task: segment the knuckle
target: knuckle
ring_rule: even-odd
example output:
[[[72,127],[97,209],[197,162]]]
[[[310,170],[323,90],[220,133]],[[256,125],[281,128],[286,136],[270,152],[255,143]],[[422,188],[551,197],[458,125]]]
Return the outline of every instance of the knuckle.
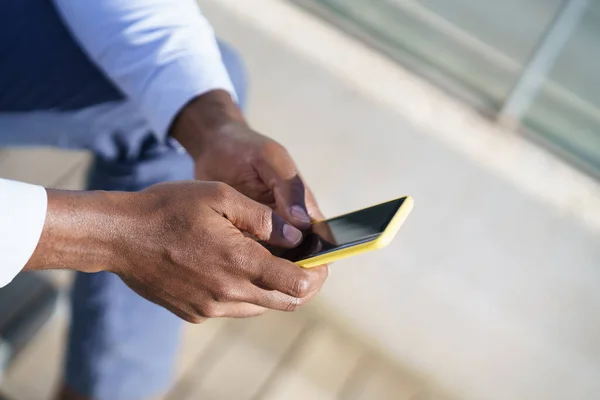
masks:
[[[303,303],[302,299],[298,298],[292,297],[288,303],[286,307],[285,311],[289,312],[293,312],[298,310],[302,305]]]
[[[217,302],[226,302],[234,300],[237,298],[237,291],[235,287],[231,285],[223,285],[217,289],[214,294],[214,297]]]
[[[256,228],[265,233],[266,235],[271,233],[272,227],[272,214],[269,208],[261,205],[257,210],[256,222],[257,226]],[[268,240],[268,237],[264,238]]]
[[[214,302],[207,302],[201,307],[200,312],[203,317],[208,318],[219,318],[223,316],[223,313],[219,306]]]
[[[277,154],[289,155],[288,154],[287,149],[282,145],[280,143],[273,140],[268,140],[263,144],[261,148],[261,152],[263,156],[271,156]]]
[[[228,184],[221,182],[217,182],[215,183],[217,194],[218,192],[221,196],[226,197],[230,196],[232,191],[230,186]]]
[[[216,196],[220,199],[226,199],[230,197],[233,190],[230,186],[222,182],[212,182],[212,186]]]
[[[302,276],[295,279],[292,290],[293,292],[293,296],[295,297],[302,298],[308,295],[310,292],[311,283],[309,278],[306,276]]]
[[[249,246],[241,246],[233,251],[229,252],[225,258],[226,259],[226,263],[231,271],[242,276],[246,276],[247,275],[256,269],[253,255],[255,254],[254,250]]]

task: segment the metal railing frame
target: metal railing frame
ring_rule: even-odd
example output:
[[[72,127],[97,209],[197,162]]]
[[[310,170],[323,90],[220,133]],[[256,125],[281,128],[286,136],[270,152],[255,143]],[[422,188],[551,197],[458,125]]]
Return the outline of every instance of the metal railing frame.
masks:
[[[539,42],[535,50],[509,94],[498,114],[499,120],[518,122],[529,109],[540,90],[542,85],[553,68],[564,47],[579,24],[588,6],[589,0],[565,0],[563,5]]]

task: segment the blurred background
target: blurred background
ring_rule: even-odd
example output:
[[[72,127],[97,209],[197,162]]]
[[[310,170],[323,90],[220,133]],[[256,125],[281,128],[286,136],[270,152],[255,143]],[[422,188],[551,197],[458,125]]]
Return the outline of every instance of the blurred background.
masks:
[[[278,139],[291,151],[327,215],[336,215],[405,194],[415,197],[415,210],[389,248],[336,263],[321,298],[297,314],[272,313],[249,321],[214,321],[186,328],[175,386],[165,399],[389,399],[408,400],[447,399],[481,400],[596,399],[600,392],[600,145],[600,2],[589,0],[337,0],[200,0],[200,4],[221,38],[235,46],[245,58],[250,76],[249,119],[256,129]],[[59,374],[67,315],[65,297],[71,276],[55,272],[42,278],[52,281],[58,292],[32,276],[24,276],[0,293],[0,305],[27,286],[33,294],[0,317],[0,371],[5,371],[0,391],[10,399],[47,399]],[[24,150],[0,150],[0,176],[56,187],[81,189],[89,155],[40,149]]]

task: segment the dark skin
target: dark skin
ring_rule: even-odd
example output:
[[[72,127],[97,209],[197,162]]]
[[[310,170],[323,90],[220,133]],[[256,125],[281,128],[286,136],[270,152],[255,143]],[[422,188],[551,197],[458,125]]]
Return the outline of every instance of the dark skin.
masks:
[[[198,180],[212,180],[226,183],[252,199],[276,209],[283,218],[301,229],[307,229],[312,221],[323,219],[322,215],[312,193],[302,178],[292,158],[285,148],[275,141],[251,129],[227,92],[218,90],[193,100],[175,120],[172,129],[172,135],[185,147],[195,160],[195,175]]]
[[[263,246],[241,233],[247,231],[261,239],[282,247],[294,247],[301,239],[301,232],[287,223],[269,208],[249,199],[222,182],[191,182],[159,184],[138,193],[49,191],[50,212],[38,249],[27,265],[27,269],[62,267],[87,272],[109,271],[119,275],[129,287],[147,299],[168,309],[188,322],[199,323],[207,318],[228,317],[248,317],[263,314],[267,309],[294,311],[308,300],[319,289],[327,274],[325,269],[307,270],[271,255]]]
[[[195,161],[195,174],[199,182],[163,183],[137,193],[103,192],[71,192],[48,190],[49,204],[46,223],[38,247],[27,265],[26,270],[65,268],[85,272],[110,271],[120,276],[134,291],[192,323],[200,323],[207,318],[257,316],[270,309],[295,311],[318,293],[328,275],[327,266],[305,269],[270,254],[256,239],[281,247],[291,248],[297,245],[312,220],[323,219],[318,207],[288,152],[277,142],[252,130],[227,92],[217,90],[200,96],[188,104],[176,117],[170,132],[186,149]],[[87,399],[65,387],[57,399]]]

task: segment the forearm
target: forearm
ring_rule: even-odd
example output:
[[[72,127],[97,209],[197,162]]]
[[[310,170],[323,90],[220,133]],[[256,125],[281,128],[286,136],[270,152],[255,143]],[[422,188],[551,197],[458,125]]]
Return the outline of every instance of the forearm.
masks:
[[[186,105],[177,115],[170,129],[169,134],[180,142],[191,156],[195,158],[202,149],[206,147],[206,142],[213,139],[221,130],[229,124],[236,123],[246,123],[241,111],[229,93],[223,90],[214,90],[197,97]]]
[[[118,192],[80,192],[55,190],[47,189],[48,203],[46,219],[40,239],[33,254],[23,270],[62,269],[68,269],[86,272],[97,272],[112,269],[118,261],[115,244],[123,238],[123,228],[130,225],[129,217],[123,212],[124,206],[129,202],[131,195],[126,193]]]

